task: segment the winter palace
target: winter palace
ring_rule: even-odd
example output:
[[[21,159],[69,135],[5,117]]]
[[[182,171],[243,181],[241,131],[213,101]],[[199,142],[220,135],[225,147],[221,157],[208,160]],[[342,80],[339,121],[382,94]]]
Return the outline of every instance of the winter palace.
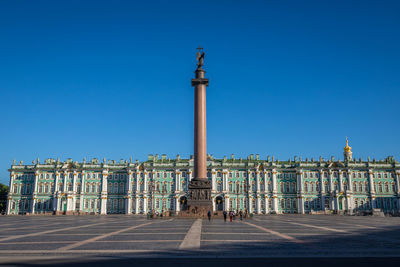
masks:
[[[236,159],[233,154],[230,158],[216,159],[208,155],[208,178],[212,184],[213,211],[246,210],[251,213],[261,214],[286,213],[322,213],[329,212],[354,214],[378,211],[394,214],[399,213],[400,201],[400,164],[391,157],[378,161],[369,159],[365,161],[353,159],[351,149],[346,141],[344,149],[344,160],[306,159],[296,158],[286,161],[281,161],[268,156],[264,161],[257,155],[251,155],[245,159]],[[64,162],[48,158],[43,164],[38,159],[30,165],[18,164],[13,163],[10,169],[10,189],[7,206],[7,214],[144,214],[149,212],[175,214],[186,209],[187,195],[187,186],[193,175],[193,158],[183,160],[178,156],[171,160],[164,155],[149,155],[148,160],[143,162],[122,160],[118,162],[109,160],[100,161],[96,159],[79,163],[69,159]]]

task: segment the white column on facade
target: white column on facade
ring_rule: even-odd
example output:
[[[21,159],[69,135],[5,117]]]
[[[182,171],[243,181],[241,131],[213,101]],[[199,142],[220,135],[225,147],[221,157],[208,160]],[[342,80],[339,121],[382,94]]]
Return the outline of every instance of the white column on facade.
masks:
[[[269,211],[268,198],[265,196],[263,200],[264,201],[265,209],[265,214],[267,214],[271,211]]]
[[[371,205],[372,209],[374,209],[376,208],[375,193],[374,175],[374,173],[372,169],[370,169],[368,170],[369,186],[369,190],[371,197]]]
[[[148,193],[147,192],[148,187],[147,189],[148,186],[147,182],[148,180],[148,172],[146,171],[144,171],[144,193]]]
[[[147,196],[144,196],[144,200],[143,198],[144,204],[143,202],[144,206],[144,213],[147,213],[148,209],[148,200]]]
[[[136,172],[136,193],[139,193],[140,191],[140,181],[139,183],[140,179],[140,172]]]
[[[216,197],[212,198],[212,204],[214,213],[216,210],[216,203],[214,202],[216,202],[215,198]]]
[[[67,207],[66,211],[70,211],[72,210],[72,206],[73,200],[71,195],[68,195],[67,198]]]
[[[347,170],[347,181],[348,185],[347,188],[348,192],[346,192],[347,199],[347,203],[349,211],[352,212],[353,212],[354,208],[353,193],[352,175],[352,172],[349,170]]]
[[[181,211],[180,210],[179,196],[175,196],[176,211],[177,212]]]
[[[175,180],[174,178],[175,184],[175,189],[176,193],[178,191],[180,191],[180,183],[179,174],[179,170],[177,170],[179,169],[175,170]]]
[[[277,173],[276,169],[273,169],[272,172],[272,179],[273,199],[273,205],[274,211],[275,213],[279,213],[278,202],[279,200],[277,194],[278,193],[277,186]]]
[[[340,192],[344,192],[343,183],[343,175],[342,177],[343,173],[342,170],[338,170],[338,191]]]
[[[68,172],[64,172],[63,187],[63,191],[64,193],[67,192],[67,183],[69,174]]]
[[[260,191],[260,171],[257,170],[256,173],[256,190],[258,194]]]
[[[277,173],[275,169],[273,169],[272,172],[272,182],[273,194],[277,194]]]
[[[177,182],[178,187],[178,191],[182,192],[180,191],[184,190],[182,188],[182,171],[179,171],[177,175],[177,179],[178,183]]]
[[[216,191],[216,173],[215,169],[211,169],[211,173],[212,187],[212,191]]]
[[[81,178],[81,183],[80,200],[80,205],[79,210],[82,211],[83,211],[84,205],[84,199],[85,191],[84,193],[85,187],[85,173],[86,172],[82,171]]]
[[[136,196],[135,210],[135,214],[139,214],[139,198],[140,197]]]
[[[60,173],[61,172],[57,171],[55,173],[56,178],[55,179],[55,184],[54,193],[55,193],[57,192],[59,188],[58,189],[58,185],[60,178]]]
[[[73,187],[73,191],[75,194],[76,190],[76,185],[77,181],[76,183],[77,178],[77,174],[78,175],[76,171],[74,171],[73,174],[73,179],[72,183]]]
[[[325,187],[323,177],[323,171],[321,170],[319,170],[319,178],[320,188],[320,192],[318,192],[321,196],[321,200],[320,198],[321,204],[321,209],[324,210],[325,210]]]
[[[9,192],[7,198],[7,202],[6,213],[7,215],[10,214],[11,205],[11,201],[12,199],[10,195],[12,194],[14,179],[14,172],[11,172],[10,175]]]
[[[223,191],[226,192],[228,191],[228,173],[226,169],[224,169],[222,170],[223,180]]]
[[[279,200],[277,196],[274,196],[272,200],[273,204],[273,208],[276,213],[280,212],[279,211],[279,207],[278,209],[279,204]]]
[[[227,211],[230,211],[231,207],[230,206],[230,198],[227,196],[225,196],[225,206]]]
[[[371,194],[375,194],[375,188],[374,179],[374,175],[373,170],[369,170],[368,172],[369,184],[369,188],[370,186],[369,190]]]
[[[191,169],[187,171],[189,172],[187,173],[188,175],[188,181],[191,181],[193,177],[193,173]]]
[[[131,199],[132,193],[132,173],[130,169],[127,174],[127,191],[125,199],[125,214],[131,214],[132,212],[132,203]]]
[[[103,172],[102,177],[102,188],[101,197],[100,210],[100,214],[103,214],[101,215],[107,214],[107,204],[108,194],[107,185],[108,187],[107,178],[108,174],[107,172]]]
[[[31,213],[34,214],[35,212],[36,198],[37,190],[37,186],[39,177],[39,173],[40,172],[36,171],[34,177],[34,181],[32,191],[32,196],[31,209]]]
[[[332,170],[328,170],[328,181],[330,193],[332,193],[334,190],[333,181],[332,177],[333,175]]]
[[[259,214],[261,213],[261,198],[258,194],[257,197],[257,207],[256,205],[257,210],[256,213]]]
[[[352,193],[353,192],[352,179],[352,173],[349,169],[347,172],[347,177],[348,187],[347,189],[349,193]]]

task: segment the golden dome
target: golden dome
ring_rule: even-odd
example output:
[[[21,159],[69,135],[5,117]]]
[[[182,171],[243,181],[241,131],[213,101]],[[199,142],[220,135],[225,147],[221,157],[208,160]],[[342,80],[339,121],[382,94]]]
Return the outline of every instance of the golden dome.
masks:
[[[348,144],[348,139],[346,136],[346,146],[344,148],[344,152],[351,152],[351,148],[352,149]]]

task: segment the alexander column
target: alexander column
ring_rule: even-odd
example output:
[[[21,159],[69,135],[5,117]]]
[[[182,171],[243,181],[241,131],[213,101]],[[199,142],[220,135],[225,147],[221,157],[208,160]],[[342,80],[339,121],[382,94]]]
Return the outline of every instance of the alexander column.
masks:
[[[194,214],[203,215],[210,209],[212,212],[211,191],[211,184],[207,177],[207,148],[206,125],[206,87],[208,86],[209,80],[205,78],[205,72],[203,68],[205,54],[202,48],[198,47],[199,51],[197,53],[197,68],[195,72],[195,79],[192,79],[192,85],[195,89],[194,114],[194,177],[187,187],[189,188],[188,205],[189,211]]]

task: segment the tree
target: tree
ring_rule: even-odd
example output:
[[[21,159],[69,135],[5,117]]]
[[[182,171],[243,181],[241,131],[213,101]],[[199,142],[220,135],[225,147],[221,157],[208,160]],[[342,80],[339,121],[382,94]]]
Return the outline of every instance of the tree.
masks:
[[[7,196],[9,188],[8,186],[0,183],[0,213],[5,212],[6,208],[7,198]]]

